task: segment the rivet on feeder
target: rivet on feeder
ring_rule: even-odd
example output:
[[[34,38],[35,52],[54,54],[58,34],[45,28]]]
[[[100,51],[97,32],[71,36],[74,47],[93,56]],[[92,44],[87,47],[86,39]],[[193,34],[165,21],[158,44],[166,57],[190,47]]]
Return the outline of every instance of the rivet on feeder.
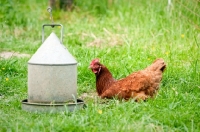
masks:
[[[31,58],[28,62],[28,99],[22,101],[22,109],[29,111],[36,112],[34,111],[43,112],[48,112],[52,111],[54,112],[61,111],[65,111],[67,107],[68,111],[72,111],[76,108],[82,108],[84,104],[83,100],[77,99],[77,62],[62,43],[63,39],[62,40],[63,32],[63,26],[60,24],[54,24],[51,14],[52,24],[44,24],[42,27],[42,44],[36,52]],[[61,27],[61,38],[59,39],[53,31],[48,38],[44,42],[44,28],[50,26],[52,27],[59,26]]]

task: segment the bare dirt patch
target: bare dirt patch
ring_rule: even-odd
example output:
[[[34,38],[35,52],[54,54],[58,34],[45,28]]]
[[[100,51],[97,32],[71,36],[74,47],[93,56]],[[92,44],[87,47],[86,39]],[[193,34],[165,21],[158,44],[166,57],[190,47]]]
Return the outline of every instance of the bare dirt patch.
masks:
[[[80,98],[85,99],[94,99],[99,96],[97,94],[96,92],[91,92],[89,93],[82,93],[80,96]]]
[[[0,52],[0,58],[8,59],[12,57],[30,57],[30,55],[28,54],[23,54],[23,53],[8,51],[10,52],[6,51],[2,51],[4,52]]]

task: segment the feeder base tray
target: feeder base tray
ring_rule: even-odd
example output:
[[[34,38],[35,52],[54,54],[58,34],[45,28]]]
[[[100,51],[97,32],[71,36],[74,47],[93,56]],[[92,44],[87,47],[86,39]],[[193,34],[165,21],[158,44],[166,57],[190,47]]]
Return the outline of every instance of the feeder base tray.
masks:
[[[26,99],[24,100],[22,100],[22,109],[29,112],[36,112],[53,113],[65,111],[69,111],[71,112],[75,110],[81,109],[85,107],[84,101],[80,99],[77,99],[77,103],[63,103],[55,104],[39,103],[32,103],[28,102],[28,100]]]

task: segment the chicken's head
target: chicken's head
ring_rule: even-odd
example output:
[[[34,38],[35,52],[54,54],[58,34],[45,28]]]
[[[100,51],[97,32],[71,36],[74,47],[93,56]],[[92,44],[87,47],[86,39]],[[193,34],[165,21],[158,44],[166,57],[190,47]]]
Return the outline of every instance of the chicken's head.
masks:
[[[93,73],[98,74],[99,74],[99,73],[101,69],[101,65],[99,61],[99,59],[96,59],[92,60],[89,67],[92,71]]]

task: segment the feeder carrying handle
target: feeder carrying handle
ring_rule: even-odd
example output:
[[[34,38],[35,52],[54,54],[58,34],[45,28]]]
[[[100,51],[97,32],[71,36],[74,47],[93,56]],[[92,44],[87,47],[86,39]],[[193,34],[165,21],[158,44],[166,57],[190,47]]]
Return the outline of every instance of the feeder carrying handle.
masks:
[[[62,27],[61,28],[60,34],[61,32],[60,40],[62,44],[63,42],[63,25],[61,24],[43,24],[42,29],[42,44],[44,41],[44,37],[45,39],[44,34],[44,27],[47,26],[51,26],[53,28],[56,26]]]
[[[52,24],[43,24],[42,29],[42,44],[44,41],[44,27],[47,26],[51,26],[53,29],[56,25],[57,26],[61,27],[61,32],[60,30],[61,34],[60,39],[61,43],[63,43],[63,25],[61,24],[54,24],[52,13],[52,9],[53,8],[49,7],[47,9],[48,13],[49,11],[51,22],[52,20]]]

